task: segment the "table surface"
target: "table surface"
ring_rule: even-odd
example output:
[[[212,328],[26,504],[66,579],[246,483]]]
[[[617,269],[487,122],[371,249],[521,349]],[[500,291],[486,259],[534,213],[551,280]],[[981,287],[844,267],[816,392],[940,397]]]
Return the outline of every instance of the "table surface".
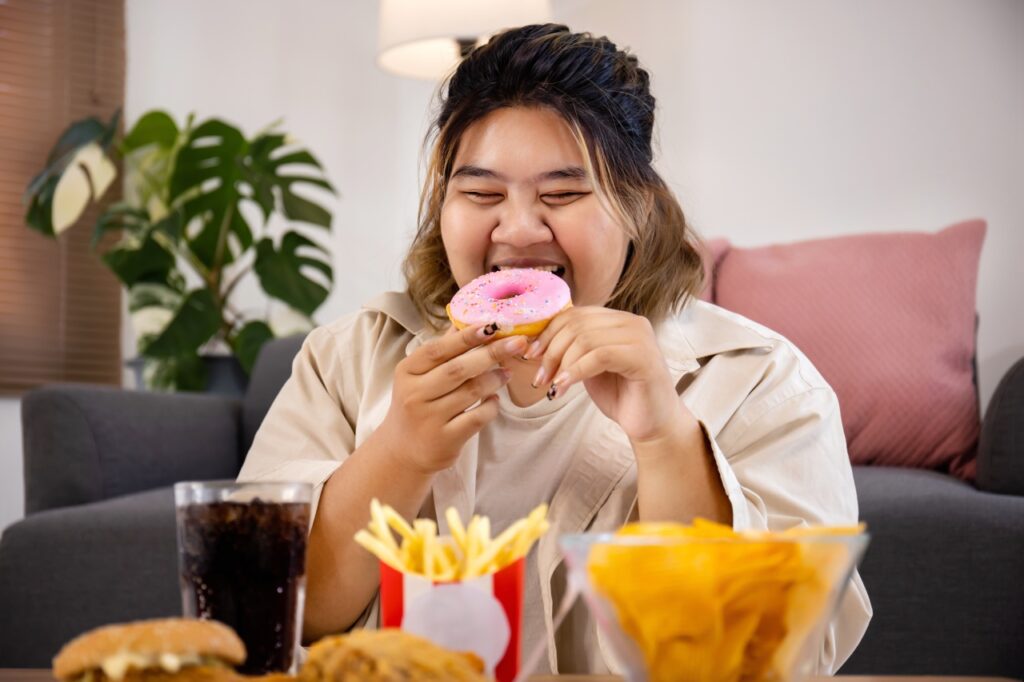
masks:
[[[837,680],[841,682],[994,682],[1003,681],[1010,682],[1008,678],[959,677],[916,676],[838,676],[834,678],[826,677],[811,678],[810,682],[825,682],[829,680]],[[25,669],[0,669],[0,682],[52,682],[52,677],[49,670]],[[622,678],[611,676],[600,676],[569,675],[565,676],[538,676],[531,678],[531,682],[622,682]]]

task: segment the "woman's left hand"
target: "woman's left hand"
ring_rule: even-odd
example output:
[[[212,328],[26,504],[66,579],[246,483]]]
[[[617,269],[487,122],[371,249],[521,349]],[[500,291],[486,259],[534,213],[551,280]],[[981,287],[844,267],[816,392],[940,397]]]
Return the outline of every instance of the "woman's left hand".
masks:
[[[550,386],[548,396],[562,395],[571,384],[582,381],[592,400],[606,416],[618,423],[634,444],[666,438],[678,430],[686,412],[682,409],[652,326],[647,318],[629,313],[595,306],[571,307],[557,315],[527,350],[526,359],[541,358],[541,367],[534,382],[535,386]]]

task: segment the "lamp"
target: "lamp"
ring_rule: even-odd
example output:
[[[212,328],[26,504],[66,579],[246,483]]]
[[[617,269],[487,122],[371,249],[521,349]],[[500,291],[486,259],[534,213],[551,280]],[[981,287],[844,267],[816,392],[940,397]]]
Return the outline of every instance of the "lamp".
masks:
[[[436,80],[446,75],[476,46],[484,43],[491,35],[506,28],[550,21],[550,8],[548,0],[380,0],[378,64],[384,69],[397,75]]]

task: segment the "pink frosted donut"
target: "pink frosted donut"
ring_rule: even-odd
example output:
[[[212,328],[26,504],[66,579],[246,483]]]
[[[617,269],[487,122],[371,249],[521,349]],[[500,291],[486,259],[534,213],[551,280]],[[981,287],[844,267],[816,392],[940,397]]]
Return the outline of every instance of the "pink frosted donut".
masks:
[[[488,273],[476,278],[461,288],[446,307],[447,314],[457,328],[461,329],[477,324],[498,324],[498,330],[494,337],[518,335],[537,336],[556,314],[571,305],[571,294],[568,286],[561,278],[547,271],[528,269],[509,269]]]

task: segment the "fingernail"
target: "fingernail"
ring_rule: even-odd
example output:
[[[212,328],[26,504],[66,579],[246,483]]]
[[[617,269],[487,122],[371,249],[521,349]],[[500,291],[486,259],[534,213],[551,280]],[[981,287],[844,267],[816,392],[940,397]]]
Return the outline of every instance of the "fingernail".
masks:
[[[552,400],[556,397],[558,389],[558,384],[553,382],[547,392],[546,396],[548,400]]]
[[[479,337],[489,337],[494,335],[498,331],[498,327],[497,323],[491,323],[481,328],[477,333]]]
[[[538,355],[540,350],[540,345],[539,341],[533,341],[530,345],[527,351],[524,355],[524,359],[528,360],[532,359]]]
[[[502,367],[498,369],[502,373],[503,381],[505,382],[509,381],[512,375],[512,371],[506,368]]]
[[[509,352],[514,352],[523,344],[522,337],[514,337],[504,342],[503,349]]]
[[[547,371],[542,365],[538,370],[531,384],[535,388],[543,384],[547,376]]]
[[[568,383],[569,379],[569,375],[567,371],[561,371],[558,376],[554,379],[553,384],[563,385]]]

